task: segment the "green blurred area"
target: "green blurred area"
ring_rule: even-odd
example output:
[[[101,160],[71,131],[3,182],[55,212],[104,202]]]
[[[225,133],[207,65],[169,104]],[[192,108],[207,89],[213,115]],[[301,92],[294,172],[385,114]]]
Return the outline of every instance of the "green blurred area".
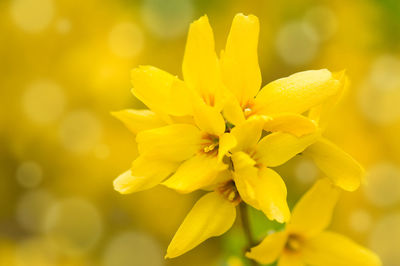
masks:
[[[134,136],[109,114],[114,110],[145,107],[130,92],[130,70],[139,65],[153,65],[179,76],[189,23],[204,14],[208,15],[215,34],[217,53],[223,48],[233,16],[239,12],[256,14],[260,20],[259,60],[263,76],[263,84],[298,71],[325,68],[335,71],[346,69],[352,83],[348,93],[333,117],[326,135],[363,164],[368,171],[366,184],[357,192],[344,194],[335,212],[332,229],[347,235],[378,253],[386,265],[400,265],[398,246],[400,235],[400,62],[400,3],[395,0],[315,1],[286,0],[282,1],[196,0],[153,0],[131,1],[90,0],[78,2],[63,0],[6,0],[0,2],[1,47],[0,56],[0,265],[103,265],[107,266],[210,265],[247,265],[248,261],[241,257],[246,244],[239,222],[222,238],[210,239],[191,252],[173,260],[163,260],[167,245],[184,217],[200,194],[182,195],[160,186],[145,192],[122,196],[113,190],[112,180],[128,168],[137,154]],[[290,207],[321,175],[309,159],[299,156],[277,170],[287,182]],[[255,239],[260,240],[272,230],[279,230],[282,226],[268,221],[262,213],[251,209],[251,224]]]

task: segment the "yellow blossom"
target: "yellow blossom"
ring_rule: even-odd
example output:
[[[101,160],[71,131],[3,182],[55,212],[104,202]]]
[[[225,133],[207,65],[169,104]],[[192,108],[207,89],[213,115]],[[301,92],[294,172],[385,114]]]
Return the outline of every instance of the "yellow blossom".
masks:
[[[305,71],[271,82],[260,90],[261,76],[257,56],[257,48],[259,25],[256,16],[239,14],[234,18],[225,49],[219,59],[215,51],[213,34],[206,15],[191,24],[182,66],[183,80],[153,66],[141,66],[132,71],[133,94],[151,110],[125,110],[113,113],[136,135],[139,154],[131,168],[114,180],[114,189],[124,194],[148,189],[161,184],[182,193],[187,193],[200,189],[211,190],[196,203],[183,222],[169,245],[166,257],[176,257],[190,250],[208,238],[223,234],[231,227],[236,217],[236,206],[242,201],[264,212],[268,218],[282,223],[289,221],[290,213],[286,201],[286,186],[280,175],[270,168],[281,165],[299,153],[306,152],[315,158],[322,170],[335,172],[341,165],[329,168],[319,156],[326,157],[318,146],[321,142],[319,125],[312,115],[305,116],[306,111],[314,112],[316,117],[323,113],[312,110],[326,110],[325,106],[342,91],[343,81],[326,69]],[[339,152],[337,163],[348,163]],[[360,178],[351,176],[351,172],[343,179]]]
[[[330,231],[325,230],[328,226],[331,220],[333,210],[339,197],[340,191],[337,187],[332,185],[328,179],[321,179],[302,197],[294,208],[291,220],[286,226],[285,230],[273,233],[269,235],[257,246],[251,249],[246,256],[261,263],[271,263],[278,260],[278,266],[300,266],[304,265],[327,266],[345,266],[349,265],[376,266],[382,265],[379,258],[372,252],[341,235]]]

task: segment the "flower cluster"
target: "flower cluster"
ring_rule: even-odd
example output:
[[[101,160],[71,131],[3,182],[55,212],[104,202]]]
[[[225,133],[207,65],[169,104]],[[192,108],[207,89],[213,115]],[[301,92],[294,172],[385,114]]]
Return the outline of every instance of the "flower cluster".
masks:
[[[353,191],[359,187],[363,176],[363,169],[354,159],[322,136],[329,113],[346,90],[347,78],[345,72],[333,73],[325,69],[301,72],[272,82],[261,88],[261,75],[257,56],[259,25],[257,16],[238,14],[234,18],[225,48],[218,57],[215,51],[213,32],[205,15],[190,26],[183,62],[183,80],[152,66],[140,66],[132,71],[133,94],[147,106],[150,110],[124,110],[114,113],[136,136],[139,153],[131,168],[114,181],[114,189],[124,194],[148,189],[160,184],[182,193],[189,193],[199,189],[208,191],[193,207],[174,236],[168,248],[166,257],[171,258],[179,256],[211,237],[223,234],[231,227],[236,218],[236,208],[238,204],[247,204],[262,211],[269,219],[286,224],[286,230],[267,236],[265,240],[245,255],[264,264],[279,260],[279,265],[380,265],[379,259],[371,252],[337,234],[323,231],[328,225],[340,190]],[[285,163],[300,153],[310,156],[326,177],[318,181],[302,198],[291,213],[286,201],[287,191],[285,183],[279,174],[271,168]]]

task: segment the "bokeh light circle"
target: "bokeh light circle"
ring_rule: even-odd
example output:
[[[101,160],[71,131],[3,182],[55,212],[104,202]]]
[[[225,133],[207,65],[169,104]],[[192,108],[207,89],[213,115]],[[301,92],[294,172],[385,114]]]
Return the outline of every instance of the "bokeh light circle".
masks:
[[[306,23],[300,22],[292,22],[285,25],[279,30],[278,35],[276,39],[276,47],[278,54],[283,60],[286,63],[290,65],[304,65],[311,62],[317,54],[318,48],[318,37],[316,33],[312,27]]]
[[[84,153],[89,151],[94,148],[99,141],[101,137],[101,127],[100,122],[97,118],[92,112],[85,110],[78,110],[69,113],[63,120],[60,127],[60,138],[61,142],[66,149],[73,152],[80,153]]]
[[[22,101],[23,109],[25,113],[32,121],[40,124],[44,124],[52,122],[56,120],[62,113],[65,107],[66,99],[64,92],[61,87],[52,81],[48,80],[40,80],[31,84],[27,88],[24,93],[22,97]]]
[[[337,30],[338,24],[336,16],[332,9],[328,7],[324,6],[314,6],[306,12],[305,17],[305,22],[311,26],[317,34],[319,41],[325,41],[332,37]]]
[[[307,184],[313,183],[316,180],[318,176],[318,169],[311,159],[303,159],[297,163],[294,169],[295,172],[294,172],[296,179],[302,183]]]
[[[45,232],[47,236],[57,248],[62,253],[73,256],[83,254],[93,248],[98,241],[101,235],[103,226],[101,217],[97,209],[92,204],[85,200],[76,198],[71,198],[62,200],[52,205],[46,215],[45,226]]]
[[[400,242],[400,212],[387,215],[380,220],[375,227],[372,232],[369,240],[370,246],[374,251],[378,253],[382,261],[383,265],[388,266],[399,266],[400,256],[399,248]]]
[[[156,36],[162,38],[171,38],[176,37],[185,33],[188,29],[188,25],[192,22],[194,10],[193,9],[193,5],[191,0],[171,0],[167,1],[163,0],[145,0],[143,4],[141,12],[143,21],[149,30]]]
[[[54,14],[54,5],[52,0],[13,0],[11,3],[11,14],[14,21],[20,28],[28,32],[34,33],[39,32],[43,30],[48,26],[51,21]]]
[[[28,161],[21,163],[18,167],[16,173],[16,177],[19,184],[24,187],[28,188],[32,188],[38,186],[42,180],[42,169],[39,164],[33,161]]]
[[[150,266],[160,266],[164,265],[162,249],[157,241],[151,237],[141,232],[135,232],[127,231],[129,232],[124,232],[118,235],[111,240],[106,248],[103,258],[103,266],[139,266],[143,265]]]
[[[128,22],[124,22],[114,26],[109,35],[109,45],[112,52],[119,57],[128,58],[134,57],[140,53],[144,46],[144,37],[142,32],[140,28],[135,24]]]
[[[42,189],[28,192],[21,197],[16,207],[16,219],[19,225],[24,229],[30,232],[43,232],[44,228],[44,224],[45,216],[50,207],[54,202],[53,196],[48,192]]]
[[[368,200],[372,203],[377,206],[384,207],[393,205],[400,202],[400,168],[393,164],[384,162],[376,165],[370,168],[367,173],[366,180],[366,184],[364,187],[364,193]]]
[[[359,90],[358,99],[358,104],[362,112],[366,117],[366,118],[375,123],[381,125],[390,124],[400,120],[400,60],[392,56],[384,55],[376,60],[372,66],[370,76],[362,85]]]

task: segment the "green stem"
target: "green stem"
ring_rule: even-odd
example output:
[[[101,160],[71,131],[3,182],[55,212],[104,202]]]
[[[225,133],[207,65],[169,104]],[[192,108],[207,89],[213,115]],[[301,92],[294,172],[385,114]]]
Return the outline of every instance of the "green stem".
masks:
[[[247,240],[247,245],[245,249],[245,251],[249,251],[251,247],[255,246],[256,244],[254,239],[253,238],[250,227],[249,218],[248,206],[244,203],[243,202],[239,204],[241,220],[242,224],[242,229],[243,227],[244,234]],[[257,266],[259,265],[256,261],[252,260],[249,260],[252,266]]]

